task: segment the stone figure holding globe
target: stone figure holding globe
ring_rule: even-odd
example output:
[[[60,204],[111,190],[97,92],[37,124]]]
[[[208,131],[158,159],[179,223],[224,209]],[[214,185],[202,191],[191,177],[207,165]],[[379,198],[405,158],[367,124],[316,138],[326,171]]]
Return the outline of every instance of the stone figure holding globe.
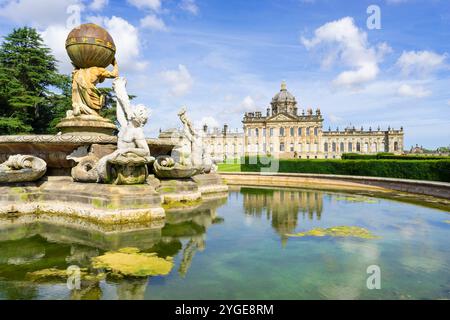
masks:
[[[60,122],[57,126],[62,134],[83,135],[113,135],[117,128],[111,121],[100,116],[100,112],[105,103],[105,98],[97,87],[98,84],[103,82],[107,79],[116,79],[119,75],[119,69],[117,61],[115,57],[116,49],[115,43],[109,33],[101,27],[91,23],[80,25],[69,33],[66,42],[66,49],[74,68],[72,75],[72,109],[67,113],[67,117]],[[112,71],[106,69],[112,65],[113,67]]]

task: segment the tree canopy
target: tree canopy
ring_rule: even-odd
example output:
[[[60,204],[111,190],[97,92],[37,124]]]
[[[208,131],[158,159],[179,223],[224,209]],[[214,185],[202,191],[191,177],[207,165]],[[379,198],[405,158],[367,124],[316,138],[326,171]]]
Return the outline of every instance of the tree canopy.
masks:
[[[45,46],[42,39],[36,30],[32,28],[24,27],[25,28],[14,29],[12,33],[6,36],[0,47],[0,134],[35,133],[45,133],[50,132],[50,126],[53,120],[61,116],[70,106],[70,92],[64,92],[70,80],[67,76],[59,74],[57,70],[57,62],[49,48]]]

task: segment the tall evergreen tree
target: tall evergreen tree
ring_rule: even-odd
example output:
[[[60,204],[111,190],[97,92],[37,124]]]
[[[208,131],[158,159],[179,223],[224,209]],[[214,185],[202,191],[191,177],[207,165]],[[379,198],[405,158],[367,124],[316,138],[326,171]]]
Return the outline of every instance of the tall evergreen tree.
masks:
[[[53,103],[68,103],[61,97],[49,89],[59,88],[64,91],[67,79],[60,75],[57,70],[56,61],[49,48],[45,46],[42,39],[34,28],[23,27],[15,30],[5,38],[0,47],[0,134],[23,133],[27,132],[40,133],[49,132],[50,123],[55,116],[55,108],[65,108]]]

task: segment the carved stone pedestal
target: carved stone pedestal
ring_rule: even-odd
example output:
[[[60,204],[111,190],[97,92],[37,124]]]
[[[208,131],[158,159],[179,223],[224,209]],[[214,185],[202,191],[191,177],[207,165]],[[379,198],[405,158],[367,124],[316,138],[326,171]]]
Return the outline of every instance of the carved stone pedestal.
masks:
[[[62,120],[56,127],[60,130],[62,134],[69,134],[73,136],[78,136],[76,135],[85,136],[112,136],[118,128],[110,120],[99,117],[86,115],[74,117],[69,117]]]
[[[147,166],[145,165],[136,166],[122,165],[114,164],[116,165],[111,165],[111,183],[117,185],[127,185],[144,184],[148,176]]]

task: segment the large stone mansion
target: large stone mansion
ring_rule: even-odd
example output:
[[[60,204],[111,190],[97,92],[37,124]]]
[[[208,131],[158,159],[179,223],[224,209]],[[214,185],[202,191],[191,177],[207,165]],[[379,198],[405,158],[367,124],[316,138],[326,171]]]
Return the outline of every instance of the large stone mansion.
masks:
[[[231,132],[226,124],[222,130],[217,129],[209,130],[207,126],[203,126],[204,134],[204,142],[212,155],[217,158],[235,158],[245,155],[271,155],[282,158],[323,159],[339,159],[343,153],[350,153],[373,154],[381,152],[388,152],[400,155],[403,151],[404,132],[402,128],[396,130],[390,127],[384,131],[379,128],[366,130],[362,128],[348,127],[343,130],[323,130],[323,118],[320,109],[299,110],[295,97],[288,91],[284,82],[279,93],[274,96],[264,115],[260,111],[244,113],[243,126],[244,132]]]

